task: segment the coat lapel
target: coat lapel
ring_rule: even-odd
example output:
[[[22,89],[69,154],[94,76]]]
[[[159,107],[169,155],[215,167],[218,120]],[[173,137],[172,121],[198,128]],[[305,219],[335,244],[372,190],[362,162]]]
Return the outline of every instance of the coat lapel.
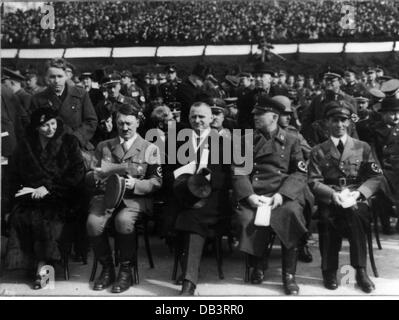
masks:
[[[270,154],[273,152],[272,147],[272,140],[271,138],[268,142],[266,139],[260,132],[256,132],[255,135],[254,140],[255,144],[254,149],[254,153],[255,157],[259,157],[265,155]]]
[[[334,144],[332,140],[330,138],[326,141],[325,146],[324,153],[327,154],[329,153],[332,157],[340,161],[341,155],[337,148]]]
[[[110,148],[112,153],[117,159],[122,160],[125,154],[121,144],[120,145],[119,137],[117,137],[111,141],[111,146]]]
[[[142,148],[143,140],[140,135],[137,134],[137,136],[129,150],[123,155],[122,160],[125,160],[130,158],[134,156],[140,152]],[[123,153],[123,149],[121,145],[122,151]]]

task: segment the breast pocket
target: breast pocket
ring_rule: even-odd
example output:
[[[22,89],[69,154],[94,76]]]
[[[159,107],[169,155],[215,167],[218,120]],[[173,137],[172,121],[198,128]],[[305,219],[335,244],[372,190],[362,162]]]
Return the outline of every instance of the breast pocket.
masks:
[[[362,159],[359,155],[358,157],[354,157],[350,159],[347,161],[349,173],[348,171],[347,173],[352,176],[357,176],[362,162]]]

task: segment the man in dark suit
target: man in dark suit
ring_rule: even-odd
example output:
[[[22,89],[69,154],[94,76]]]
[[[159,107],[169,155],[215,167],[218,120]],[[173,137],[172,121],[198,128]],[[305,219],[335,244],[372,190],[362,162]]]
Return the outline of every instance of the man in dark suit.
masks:
[[[264,95],[259,97],[253,111],[256,130],[253,139],[254,146],[253,153],[253,171],[242,175],[240,166],[233,166],[232,182],[236,200],[236,213],[240,231],[240,250],[249,254],[250,265],[254,268],[251,277],[251,283],[260,284],[263,280],[263,259],[270,237],[271,229],[275,232],[282,243],[282,277],[285,293],[291,295],[296,295],[299,291],[295,278],[297,259],[297,249],[300,239],[307,233],[306,222],[302,212],[305,205],[304,190],[306,183],[306,165],[303,159],[300,143],[297,137],[280,128],[278,124],[279,114],[285,110],[284,106],[276,99]],[[258,208],[269,204],[271,208],[270,226],[255,226],[254,221]]]
[[[92,137],[96,129],[97,123],[97,117],[92,104],[90,100],[89,95],[83,88],[67,85],[66,62],[61,59],[54,59],[47,62],[46,70],[49,87],[33,96],[32,101],[32,110],[42,107],[50,107],[58,112],[58,117],[63,121],[68,132],[73,134],[78,138],[81,148],[85,148],[89,141]]]
[[[379,189],[382,171],[375,162],[369,144],[348,136],[347,129],[349,125],[351,110],[344,105],[337,102],[335,106],[331,106],[327,114],[331,135],[329,139],[313,148],[311,153],[308,176],[310,181],[310,186],[318,202],[319,222],[318,226],[319,232],[319,240],[322,263],[322,270],[324,285],[327,289],[334,290],[338,287],[336,275],[339,264],[338,260],[343,236],[347,236],[350,244],[350,258],[351,264],[356,270],[356,282],[364,292],[369,293],[376,288],[367,275],[366,268],[367,255],[366,236],[366,231],[368,227],[369,211],[366,201]]]
[[[195,165],[195,173],[199,174],[205,170],[209,170],[210,174],[205,176],[209,181],[209,188],[212,190],[208,198],[191,203],[184,202],[191,194],[178,194],[177,192],[168,199],[167,207],[168,213],[172,215],[176,213],[174,226],[177,231],[181,233],[183,239],[181,243],[185,248],[184,260],[183,281],[181,295],[188,296],[194,294],[198,278],[199,267],[203,248],[207,236],[212,235],[217,231],[217,226],[223,217],[222,215],[224,203],[221,200],[227,187],[227,179],[229,172],[229,165],[224,165],[222,160],[223,148],[222,139],[216,131],[211,129],[212,115],[211,108],[206,103],[198,102],[191,106],[189,114],[190,124],[192,129],[187,129],[188,140],[183,143],[187,146],[188,145],[193,152],[189,156],[188,162],[194,161]],[[174,185],[179,176],[175,170],[183,167],[187,163],[178,157],[176,165],[169,164],[166,168],[165,177],[165,182],[170,186]],[[218,148],[219,156],[218,161],[211,161],[211,155],[214,145]],[[177,150],[184,148],[182,143],[177,145]]]

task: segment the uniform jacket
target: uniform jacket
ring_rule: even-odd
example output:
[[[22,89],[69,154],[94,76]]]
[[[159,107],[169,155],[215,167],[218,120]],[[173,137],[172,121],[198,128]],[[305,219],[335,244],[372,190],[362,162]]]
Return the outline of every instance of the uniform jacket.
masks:
[[[176,102],[176,95],[178,87],[181,82],[182,81],[176,80],[172,80],[174,81],[169,81],[161,85],[160,86],[160,91],[164,100],[165,103]]]
[[[278,192],[290,200],[295,200],[302,196],[304,184],[303,175],[306,171],[306,167],[303,158],[299,140],[293,135],[278,127],[278,129],[274,139],[267,140],[260,131],[254,131],[253,168],[252,173],[247,175],[233,174],[232,181],[237,201],[241,201],[253,194],[271,196]],[[240,168],[236,166],[232,169],[240,171]],[[302,176],[297,174],[302,172]]]
[[[118,137],[98,143],[95,153],[95,157],[97,161],[97,167],[101,167],[101,163],[105,161],[122,164],[127,163],[128,167],[125,171],[126,175],[130,175],[137,179],[133,190],[126,190],[123,201],[126,206],[134,208],[141,212],[151,213],[153,205],[151,194],[160,188],[162,183],[162,172],[160,164],[159,150],[156,146],[145,140],[138,134],[130,149],[125,153]]]
[[[353,83],[348,83],[342,86],[341,89],[346,93],[351,96],[354,96],[363,92],[367,92],[367,89],[363,83],[354,81]]]
[[[243,88],[238,90],[237,97],[238,97],[237,104],[238,113],[237,118],[237,123],[238,127],[243,129],[248,128],[253,128],[253,115],[251,114],[253,107],[255,103],[255,89],[251,87],[246,87],[248,88]]]
[[[22,106],[27,114],[30,114],[30,110],[32,95],[26,91],[22,88],[15,92],[15,94],[18,98],[19,99]]]
[[[310,186],[317,200],[322,203],[326,204],[330,204],[332,200],[332,194],[340,188],[335,181],[342,178],[355,180],[346,186],[352,191],[357,190],[367,199],[373,195],[380,187],[381,175],[382,171],[376,163],[372,154],[370,146],[366,143],[348,136],[342,156],[331,139],[328,140],[318,145],[312,149],[308,170],[308,174]]]
[[[235,210],[240,229],[243,230],[240,241],[245,245],[246,251],[253,253],[263,251],[265,242],[259,244],[259,237],[253,236],[260,231],[254,225],[256,210],[249,206],[246,198],[253,194],[262,195],[270,197],[277,193],[283,195],[283,206],[271,211],[270,225],[287,248],[297,244],[299,238],[307,231],[305,218],[302,213],[306,203],[306,165],[303,159],[302,152],[298,138],[278,127],[275,137],[267,140],[260,131],[255,131],[253,139],[254,146],[253,153],[253,171],[249,174],[242,174],[240,166],[233,166],[232,177],[232,182],[235,199]],[[287,209],[284,204],[288,205]]]
[[[386,194],[395,203],[399,203],[399,125],[390,128],[381,121],[376,123],[372,128],[372,149],[378,160],[388,183],[383,185],[383,190]]]
[[[95,132],[97,125],[97,117],[88,94],[83,88],[68,85],[64,88],[68,91],[65,100],[62,102],[50,87],[32,97],[32,111],[41,107],[50,107],[57,111],[59,116],[64,123],[67,132],[74,134],[78,139],[81,147],[85,147]]]

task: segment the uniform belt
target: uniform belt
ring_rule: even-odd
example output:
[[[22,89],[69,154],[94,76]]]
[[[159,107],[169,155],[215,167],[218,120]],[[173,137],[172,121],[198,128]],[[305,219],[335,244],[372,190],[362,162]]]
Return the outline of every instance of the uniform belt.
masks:
[[[350,185],[358,184],[360,181],[358,178],[354,177],[340,177],[342,178],[332,179],[325,179],[325,184],[333,185],[341,187],[344,187]]]

